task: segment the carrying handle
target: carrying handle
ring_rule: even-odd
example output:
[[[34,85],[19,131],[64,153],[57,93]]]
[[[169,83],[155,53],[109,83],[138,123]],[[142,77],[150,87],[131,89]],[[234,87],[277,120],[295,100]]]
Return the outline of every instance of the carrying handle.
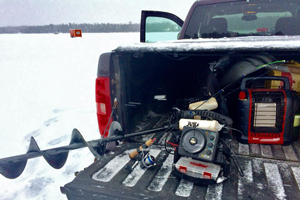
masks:
[[[246,82],[252,80],[252,81],[259,80],[276,80],[284,82],[284,89],[286,90],[290,90],[290,88],[289,79],[287,77],[275,76],[267,76],[263,77],[248,77],[243,79],[241,83],[241,90],[245,90],[246,88]]]

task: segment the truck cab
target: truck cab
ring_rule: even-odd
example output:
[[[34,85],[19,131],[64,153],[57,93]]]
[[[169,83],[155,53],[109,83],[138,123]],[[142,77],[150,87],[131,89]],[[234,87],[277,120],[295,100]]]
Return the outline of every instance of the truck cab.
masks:
[[[266,1],[246,1],[234,0],[230,1],[224,0],[214,1],[210,0],[208,1],[196,1],[192,6],[185,20],[185,22],[175,15],[169,13],[154,11],[143,11],[141,19],[141,42],[151,42],[168,40],[185,39],[237,37],[250,36],[263,36],[286,35],[299,35],[299,6],[297,1],[282,2],[278,1],[274,1],[270,2]],[[276,7],[270,5],[276,5]]]

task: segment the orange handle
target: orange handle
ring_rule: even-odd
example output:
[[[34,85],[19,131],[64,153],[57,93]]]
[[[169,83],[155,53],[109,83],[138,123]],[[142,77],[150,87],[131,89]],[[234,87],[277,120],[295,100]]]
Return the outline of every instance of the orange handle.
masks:
[[[139,148],[134,150],[134,151],[129,154],[129,157],[132,159],[138,155],[139,153],[138,154],[138,149],[141,151],[143,150],[143,146],[140,146]],[[145,142],[146,148],[150,146],[154,143],[155,139],[156,138],[152,139],[150,138],[149,140]]]

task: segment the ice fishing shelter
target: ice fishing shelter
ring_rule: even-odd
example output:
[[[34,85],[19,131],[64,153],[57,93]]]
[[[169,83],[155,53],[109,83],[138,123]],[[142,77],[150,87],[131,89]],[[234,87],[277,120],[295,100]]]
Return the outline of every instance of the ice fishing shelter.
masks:
[[[70,29],[70,34],[71,38],[76,37],[82,37],[82,33],[81,29]]]

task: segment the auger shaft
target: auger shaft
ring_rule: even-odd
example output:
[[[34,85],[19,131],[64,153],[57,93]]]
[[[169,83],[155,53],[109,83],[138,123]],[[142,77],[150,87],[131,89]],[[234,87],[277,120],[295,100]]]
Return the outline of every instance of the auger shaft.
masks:
[[[27,163],[27,160],[38,157],[43,156],[46,161],[55,169],[59,169],[64,166],[68,156],[69,151],[87,147],[98,160],[104,152],[107,143],[128,138],[138,136],[150,134],[156,132],[167,130],[171,126],[164,126],[164,127],[123,135],[123,132],[119,130],[115,130],[115,132],[112,137],[103,138],[98,140],[86,141],[85,140],[77,129],[73,129],[70,144],[68,145],[45,150],[40,150],[34,138],[32,136],[31,138],[28,150],[26,154],[19,155],[0,159],[0,173],[7,178],[16,178],[21,175],[25,168]],[[100,148],[102,152],[98,152]]]

